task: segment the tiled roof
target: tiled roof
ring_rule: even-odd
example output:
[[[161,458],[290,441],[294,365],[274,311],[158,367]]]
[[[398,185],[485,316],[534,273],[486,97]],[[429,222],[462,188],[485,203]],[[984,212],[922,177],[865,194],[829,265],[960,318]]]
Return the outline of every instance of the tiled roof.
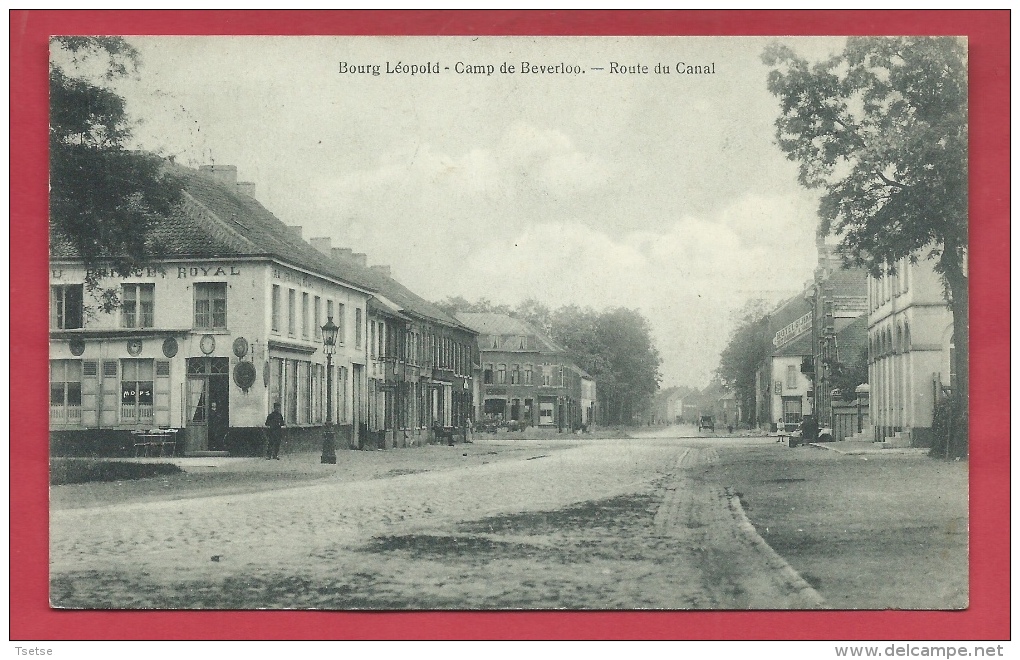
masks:
[[[181,209],[156,223],[150,235],[152,252],[166,258],[267,257],[374,292],[378,292],[398,305],[403,311],[463,328],[458,321],[391,278],[353,261],[325,255],[303,239],[256,200],[195,170],[168,164],[183,182],[184,202]],[[78,256],[69,242],[52,234],[50,248],[51,258],[74,258]]]
[[[527,336],[535,338],[540,346],[536,350],[543,351],[562,352],[566,350],[550,338],[541,333],[528,322],[505,314],[496,313],[458,312],[456,317],[465,325],[482,335],[492,335]]]

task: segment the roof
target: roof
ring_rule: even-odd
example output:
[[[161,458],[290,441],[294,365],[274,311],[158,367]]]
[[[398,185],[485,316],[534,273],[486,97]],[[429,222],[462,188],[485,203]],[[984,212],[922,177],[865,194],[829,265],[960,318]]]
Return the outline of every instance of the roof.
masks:
[[[176,165],[166,164],[181,180],[184,193],[184,205],[170,216],[159,220],[151,229],[149,241],[151,252],[169,258],[268,257],[385,297],[401,311],[465,329],[457,320],[390,277],[348,259],[336,259],[321,252],[303,239],[256,200],[195,170]],[[51,258],[80,258],[71,243],[54,234],[50,246]]]
[[[506,314],[482,312],[459,312],[455,315],[459,321],[481,335],[491,335],[528,336],[536,339],[538,347],[528,352],[565,352],[564,348],[547,336],[538,331],[535,327],[526,321]],[[481,350],[486,350],[484,346]]]

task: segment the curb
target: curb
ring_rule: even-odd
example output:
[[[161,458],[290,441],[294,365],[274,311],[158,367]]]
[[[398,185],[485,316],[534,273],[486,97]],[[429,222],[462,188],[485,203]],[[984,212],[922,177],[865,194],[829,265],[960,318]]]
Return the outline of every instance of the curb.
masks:
[[[808,443],[810,446],[835,452],[842,455],[891,455],[895,454],[920,455],[926,455],[930,450],[926,448],[909,447],[897,448],[869,448],[851,449],[847,450],[829,446],[832,443]]]
[[[780,555],[762,538],[748,518],[737,496],[733,492],[731,487],[725,487],[725,492],[730,510],[734,516],[740,528],[749,539],[766,556],[769,567],[780,572],[794,588],[801,601],[801,605],[796,609],[829,609],[823,597]]]

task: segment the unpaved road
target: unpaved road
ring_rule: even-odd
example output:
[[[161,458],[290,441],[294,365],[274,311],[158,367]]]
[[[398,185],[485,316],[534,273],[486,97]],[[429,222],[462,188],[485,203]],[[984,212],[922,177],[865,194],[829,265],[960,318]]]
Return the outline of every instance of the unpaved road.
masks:
[[[260,460],[250,458],[251,492],[207,492],[174,501],[149,497],[129,502],[55,505],[51,518],[51,599],[54,606],[94,608],[568,609],[780,609],[824,606],[814,592],[752,531],[732,494],[703,476],[719,455],[716,439],[649,438],[637,440],[587,440],[515,441],[485,438],[470,446],[471,459],[491,455],[492,461],[428,461],[438,449],[400,451],[402,464],[413,465],[386,474],[330,476],[258,490]],[[769,442],[758,439],[729,440],[726,444]]]

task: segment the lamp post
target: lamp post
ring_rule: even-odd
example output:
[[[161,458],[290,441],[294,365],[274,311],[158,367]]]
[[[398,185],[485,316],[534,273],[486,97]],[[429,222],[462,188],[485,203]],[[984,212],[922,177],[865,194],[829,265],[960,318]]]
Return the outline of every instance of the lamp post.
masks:
[[[329,316],[328,321],[321,327],[324,352],[326,356],[326,371],[327,375],[326,384],[327,391],[326,416],[322,447],[321,464],[335,464],[337,461],[335,449],[335,436],[332,417],[332,357],[335,351],[338,326],[333,323],[332,316]]]

